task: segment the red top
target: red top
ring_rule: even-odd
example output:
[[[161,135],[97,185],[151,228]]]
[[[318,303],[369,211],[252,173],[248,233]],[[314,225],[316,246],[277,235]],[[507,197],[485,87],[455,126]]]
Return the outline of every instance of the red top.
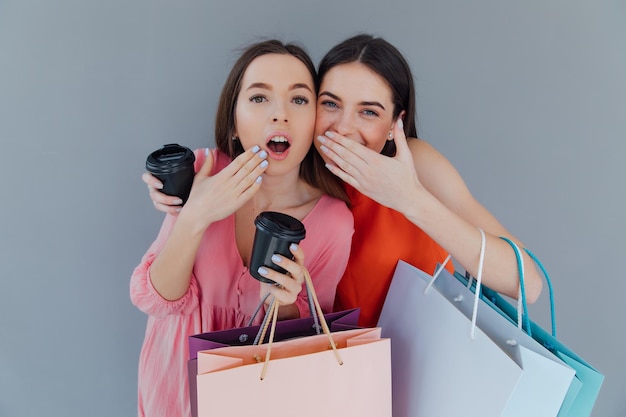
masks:
[[[408,220],[401,213],[381,205],[357,191],[353,187],[345,185],[351,201],[354,220],[354,231],[349,261],[343,276],[337,288],[335,303],[335,311],[361,307],[359,325],[369,327],[376,326],[388,290],[397,264],[400,259],[430,274],[434,273],[437,263],[442,264],[448,253],[424,232]],[[454,272],[454,265],[450,261],[446,266],[450,272]]]

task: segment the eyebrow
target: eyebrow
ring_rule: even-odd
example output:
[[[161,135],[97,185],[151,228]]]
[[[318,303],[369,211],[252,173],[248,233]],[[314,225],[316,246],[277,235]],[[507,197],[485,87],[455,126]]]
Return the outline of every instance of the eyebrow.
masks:
[[[358,103],[358,104],[362,106],[372,106],[379,107],[383,110],[386,110],[384,106],[379,102],[375,101],[362,101]],[[326,95],[324,96],[328,96],[331,98],[340,102],[342,101],[339,97],[334,94],[327,91],[324,91],[319,94],[320,97]]]
[[[257,83],[253,83],[249,86],[248,86],[246,90],[249,90],[255,88],[259,88],[263,89],[272,90],[271,86],[265,83],[259,82],[255,82]],[[313,92],[309,86],[305,83],[296,83],[294,84],[289,86],[288,90],[294,90],[302,88],[307,90],[311,92],[312,93]]]

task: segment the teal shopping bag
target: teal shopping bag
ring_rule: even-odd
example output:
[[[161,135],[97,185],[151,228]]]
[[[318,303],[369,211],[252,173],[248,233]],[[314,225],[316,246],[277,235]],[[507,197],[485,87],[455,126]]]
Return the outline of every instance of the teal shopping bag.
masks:
[[[524,297],[521,297],[524,302],[522,309],[522,321],[524,330],[534,339],[541,344],[576,371],[575,377],[569,389],[557,417],[586,417],[590,415],[597,398],[605,376],[556,338],[556,327],[554,315],[554,303],[552,287],[547,271],[533,253],[524,248],[531,258],[535,261],[542,271],[547,282],[550,295],[550,301],[552,316],[552,332],[547,331],[529,319]],[[495,310],[516,324],[518,320],[518,308],[510,304],[506,299],[496,292],[482,285],[482,299]],[[523,287],[523,268],[519,267],[522,259],[519,247],[509,240],[502,238],[510,244],[516,253],[518,261],[518,272]],[[457,273],[456,277],[463,282],[467,282],[466,278]]]
[[[575,377],[566,396],[558,417],[588,417],[595,403],[605,376],[561,342],[554,336],[532,321],[530,323],[531,337],[543,345],[576,371]],[[496,292],[483,286],[482,291],[484,300],[500,313],[515,322],[517,315],[517,309]]]

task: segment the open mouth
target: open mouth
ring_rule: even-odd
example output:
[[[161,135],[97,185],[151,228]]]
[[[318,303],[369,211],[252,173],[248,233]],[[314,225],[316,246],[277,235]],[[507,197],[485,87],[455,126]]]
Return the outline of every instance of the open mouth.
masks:
[[[276,136],[271,138],[267,144],[267,148],[272,152],[276,154],[281,154],[287,150],[290,146],[289,141],[283,136]]]

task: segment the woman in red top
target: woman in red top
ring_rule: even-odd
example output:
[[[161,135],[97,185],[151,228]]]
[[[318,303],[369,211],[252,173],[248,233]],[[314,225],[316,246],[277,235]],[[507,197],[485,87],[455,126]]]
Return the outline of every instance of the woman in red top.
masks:
[[[376,325],[398,259],[402,259],[427,272],[432,272],[438,262],[442,262],[448,251],[469,273],[476,274],[481,240],[478,228],[483,229],[487,237],[482,283],[503,294],[516,298],[519,284],[515,256],[509,245],[497,237],[505,236],[520,244],[472,195],[458,172],[447,159],[429,144],[417,137],[413,78],[409,66],[399,51],[383,39],[365,35],[359,35],[348,39],[332,48],[321,61],[318,75],[321,83],[318,97],[315,146],[326,161],[328,169],[344,181],[354,217],[354,232],[348,265],[337,290],[336,308],[361,307],[361,325]],[[541,290],[542,282],[530,257],[523,253],[526,274],[525,281],[528,302],[535,302]],[[161,184],[147,173],[142,178],[149,185],[150,195],[158,210],[172,213],[177,211],[172,198],[159,193],[156,188]]]

